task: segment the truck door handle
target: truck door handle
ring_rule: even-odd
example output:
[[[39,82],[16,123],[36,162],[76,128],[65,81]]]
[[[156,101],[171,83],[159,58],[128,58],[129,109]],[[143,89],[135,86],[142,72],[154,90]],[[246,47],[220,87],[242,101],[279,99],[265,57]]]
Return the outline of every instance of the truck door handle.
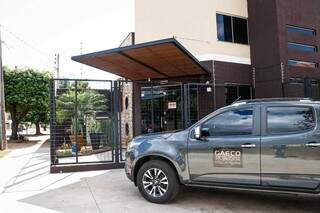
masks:
[[[254,148],[257,146],[255,144],[247,143],[243,144],[240,146],[243,148]]]
[[[320,143],[314,142],[310,142],[306,143],[306,146],[309,147],[319,147],[320,145]]]

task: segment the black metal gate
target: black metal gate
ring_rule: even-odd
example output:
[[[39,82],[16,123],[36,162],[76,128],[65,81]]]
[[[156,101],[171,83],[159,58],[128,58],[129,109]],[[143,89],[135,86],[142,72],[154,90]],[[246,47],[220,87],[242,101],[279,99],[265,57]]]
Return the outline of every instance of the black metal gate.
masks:
[[[95,169],[101,169],[120,168],[124,166],[123,159],[123,149],[120,137],[120,98],[119,81],[97,80],[59,79],[53,79],[51,83],[51,116],[50,127],[51,145],[50,149],[51,157],[51,172],[72,171],[77,171]]]

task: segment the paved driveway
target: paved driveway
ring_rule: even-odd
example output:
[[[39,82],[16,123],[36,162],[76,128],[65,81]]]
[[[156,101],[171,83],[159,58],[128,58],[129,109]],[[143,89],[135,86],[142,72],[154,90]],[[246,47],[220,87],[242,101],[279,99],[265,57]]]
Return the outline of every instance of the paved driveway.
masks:
[[[11,212],[39,212],[43,213],[48,212],[78,212],[76,213],[88,212],[92,213],[99,212],[104,212],[108,213],[117,212],[199,212],[242,212],[246,213],[251,212],[294,212],[298,213],[309,212],[320,212],[320,200],[313,197],[305,196],[282,195],[259,193],[192,188],[184,188],[179,195],[175,202],[165,205],[159,205],[146,202],[140,195],[136,187],[130,182],[126,178],[122,169],[118,170],[56,174],[49,174],[49,158],[47,146],[40,143],[34,146],[29,147],[23,152],[12,152],[3,159],[0,160],[0,179],[5,176],[7,179],[6,183],[0,182],[1,191],[0,198],[0,212],[10,213]],[[9,168],[5,163],[10,163],[10,168],[17,168],[8,170],[11,175],[4,175],[5,167]]]

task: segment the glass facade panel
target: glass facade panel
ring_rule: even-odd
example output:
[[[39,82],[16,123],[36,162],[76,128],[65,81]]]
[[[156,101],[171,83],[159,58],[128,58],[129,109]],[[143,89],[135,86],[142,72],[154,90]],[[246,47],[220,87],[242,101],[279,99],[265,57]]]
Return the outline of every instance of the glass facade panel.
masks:
[[[186,117],[186,125],[189,126],[195,123],[200,119],[213,112],[215,107],[214,104],[214,91],[212,86],[204,83],[200,84],[195,83],[193,84],[188,84],[188,88],[182,85],[169,85],[147,86],[141,87],[141,133],[144,134],[183,129],[184,127],[184,109],[187,110],[188,117]],[[239,99],[251,99],[251,85],[237,85],[235,86],[221,87],[222,91],[226,88],[226,101],[228,105]],[[183,94],[187,95],[185,103],[183,99]],[[184,93],[183,88],[187,88],[186,94]]]
[[[318,67],[318,63],[312,62],[301,61],[295,60],[290,59],[289,61],[288,59],[288,65],[296,67],[307,68],[313,68],[313,69]]]
[[[218,14],[216,15],[217,19],[217,30],[218,40],[221,41],[226,41],[233,42],[232,35],[231,17],[229,16]]]
[[[234,101],[239,100],[244,100],[251,99],[251,86],[247,85],[240,85],[238,86],[227,86],[225,87],[226,93],[226,104],[229,105],[233,103]]]
[[[166,131],[182,129],[183,128],[182,109],[182,92],[181,85],[166,85],[164,86],[143,87],[141,90],[141,130],[143,134]]]
[[[233,22],[233,27],[234,43],[247,44],[248,44],[248,35],[247,24],[247,20],[245,19],[235,17],[231,18],[233,19],[232,24]]]
[[[286,30],[287,28],[287,32],[292,32],[299,33],[305,35],[312,36],[316,35],[316,30],[307,28],[294,26],[290,25],[287,25]]]
[[[247,19],[236,17],[229,16],[220,14],[216,14],[217,28],[217,36],[219,41],[224,41],[237,43],[244,44],[248,44],[248,34]]]
[[[152,115],[153,108],[152,110],[153,105],[152,102],[153,102],[152,98],[153,96],[152,92],[151,87],[142,87],[141,90],[141,129],[142,133],[146,134],[147,133],[152,133],[153,131],[153,113]]]
[[[295,43],[289,42],[288,43],[288,48],[291,49],[295,49],[306,52],[317,52],[317,47],[315,46],[308,45]]]
[[[189,88],[189,116],[190,126],[198,121],[198,86],[196,85],[190,85]]]

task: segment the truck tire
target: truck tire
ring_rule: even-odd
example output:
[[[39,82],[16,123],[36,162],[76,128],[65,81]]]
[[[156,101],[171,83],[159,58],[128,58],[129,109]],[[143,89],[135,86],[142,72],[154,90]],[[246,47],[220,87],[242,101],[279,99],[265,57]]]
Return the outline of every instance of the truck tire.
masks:
[[[151,160],[142,165],[138,172],[137,177],[137,185],[142,196],[147,200],[151,202],[160,204],[167,203],[173,200],[177,196],[180,187],[180,183],[174,170],[174,168],[166,162],[161,160]]]

